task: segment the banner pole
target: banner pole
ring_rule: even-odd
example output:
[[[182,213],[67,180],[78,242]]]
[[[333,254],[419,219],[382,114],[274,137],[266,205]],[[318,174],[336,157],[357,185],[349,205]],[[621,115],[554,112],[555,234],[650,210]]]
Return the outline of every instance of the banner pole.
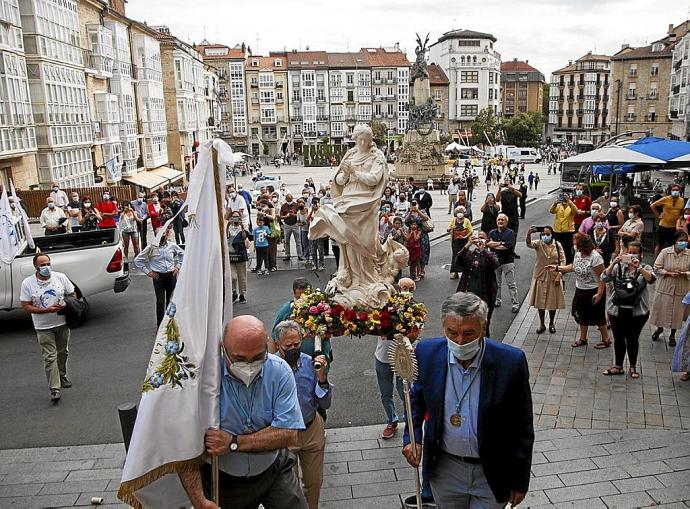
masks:
[[[214,175],[214,180],[219,231],[222,257],[223,277],[223,301],[225,304],[225,294],[226,258],[224,237],[225,233],[224,228],[223,199],[223,191],[221,188],[217,149],[212,146],[212,156]],[[219,506],[219,459],[217,455],[212,455],[212,484],[213,500],[215,504]]]

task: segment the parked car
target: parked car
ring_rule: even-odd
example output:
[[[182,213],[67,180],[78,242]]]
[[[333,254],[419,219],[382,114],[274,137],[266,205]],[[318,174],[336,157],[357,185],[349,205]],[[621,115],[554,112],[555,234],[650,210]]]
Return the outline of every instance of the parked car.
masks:
[[[0,261],[0,310],[9,311],[21,307],[20,300],[21,285],[24,279],[34,273],[33,256],[39,251],[50,256],[53,269],[66,275],[81,291],[86,298],[99,293],[111,291],[115,293],[125,292],[130,283],[128,264],[124,259],[119,229],[108,229],[85,232],[63,234],[34,238],[35,249],[29,249],[21,222],[15,219],[14,231],[18,242],[19,253],[9,265]]]

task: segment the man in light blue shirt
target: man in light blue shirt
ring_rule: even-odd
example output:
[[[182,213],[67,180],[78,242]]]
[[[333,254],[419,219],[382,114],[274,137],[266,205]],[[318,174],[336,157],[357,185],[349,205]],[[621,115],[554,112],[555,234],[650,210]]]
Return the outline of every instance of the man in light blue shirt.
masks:
[[[168,243],[170,228],[161,237],[159,245],[150,244],[135,257],[134,263],[138,270],[152,278],[156,297],[156,309],[157,325],[160,325],[176,284],[176,279],[184,257],[184,251],[175,244]]]
[[[267,352],[267,333],[261,321],[252,316],[244,315],[232,319],[226,328],[223,341],[223,359],[220,400],[220,430],[208,430],[205,440],[206,452],[219,456],[220,473],[219,478],[220,507],[238,509],[257,509],[261,503],[267,509],[306,509],[307,505],[298,482],[294,467],[296,459],[287,449],[298,444],[298,431],[305,429],[298,401],[295,380],[291,369],[283,359]],[[215,508],[207,499],[211,496],[211,471],[209,463],[202,466],[203,492],[198,471],[180,476],[194,507]]]
[[[138,215],[141,221],[138,225],[140,237],[141,247],[142,250],[147,247],[147,224],[149,217],[148,210],[148,206],[143,192],[139,192],[136,200],[131,201],[131,205],[136,214]]]
[[[325,445],[324,421],[319,412],[330,408],[332,397],[332,390],[327,378],[327,360],[324,354],[319,354],[312,360],[311,356],[301,352],[302,335],[299,324],[289,319],[277,324],[273,330],[276,341],[278,355],[290,365],[296,381],[298,398],[302,416],[305,424],[305,429],[299,432],[299,443],[296,449],[300,461],[304,494],[310,509],[318,509],[320,492],[323,480],[323,468]]]

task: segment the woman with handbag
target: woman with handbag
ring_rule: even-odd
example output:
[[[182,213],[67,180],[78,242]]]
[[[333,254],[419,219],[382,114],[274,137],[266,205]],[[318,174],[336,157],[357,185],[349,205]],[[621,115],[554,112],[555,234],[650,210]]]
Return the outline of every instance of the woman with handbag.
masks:
[[[459,270],[458,267],[458,254],[465,246],[469,237],[473,232],[473,228],[470,220],[465,216],[466,210],[464,206],[454,208],[455,217],[452,218],[447,229],[451,236],[451,245],[452,253],[450,271],[450,279],[457,279]]]
[[[537,308],[541,324],[535,333],[540,334],[546,331],[545,320],[546,309],[549,311],[549,331],[552,335],[556,332],[555,323],[555,317],[558,309],[565,309],[565,291],[561,273],[547,270],[547,267],[554,265],[565,265],[566,260],[564,250],[561,244],[553,238],[553,229],[547,226],[542,230],[540,240],[532,241],[532,235],[538,231],[533,225],[527,232],[526,243],[528,248],[535,250],[536,256],[535,266],[533,271],[529,302],[530,306]]]
[[[627,253],[616,257],[602,274],[603,282],[613,282],[613,290],[607,302],[607,309],[614,338],[615,364],[602,372],[605,376],[620,375],[624,373],[623,364],[626,353],[630,364],[629,373],[631,378],[636,379],[640,376],[636,369],[639,346],[639,337],[645,324],[649,317],[649,299],[648,284],[653,284],[657,279],[651,266],[642,264],[642,244],[637,241],[631,241],[627,247]]]
[[[405,225],[409,227],[411,224],[416,223],[421,232],[420,239],[421,252],[420,265],[420,278],[425,277],[425,266],[428,264],[430,255],[430,244],[428,232],[433,231],[433,223],[431,223],[429,216],[420,210],[418,201],[414,199],[411,203],[411,208],[405,218]]]
[[[239,211],[233,211],[230,217],[230,221],[227,226],[227,234],[233,293],[233,302],[238,301],[238,292],[239,294],[239,303],[246,303],[247,285],[247,264],[249,257],[247,250],[247,243],[253,240],[253,234],[244,229],[241,215]]]

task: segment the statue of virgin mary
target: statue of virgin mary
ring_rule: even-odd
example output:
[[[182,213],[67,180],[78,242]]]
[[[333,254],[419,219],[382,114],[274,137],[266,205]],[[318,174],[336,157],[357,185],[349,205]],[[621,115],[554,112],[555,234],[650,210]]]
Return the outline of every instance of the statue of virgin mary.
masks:
[[[348,151],[340,164],[333,180],[332,189],[333,202],[319,208],[309,229],[309,239],[315,239],[328,236],[338,242],[341,251],[340,262],[337,273],[325,290],[332,294],[335,301],[344,306],[363,306],[377,308],[382,307],[394,292],[392,284],[398,271],[407,265],[409,254],[405,247],[389,238],[384,244],[380,243],[378,232],[380,200],[388,181],[388,169],[384,155],[373,142],[373,132],[367,124],[354,127],[353,136],[356,146]]]

